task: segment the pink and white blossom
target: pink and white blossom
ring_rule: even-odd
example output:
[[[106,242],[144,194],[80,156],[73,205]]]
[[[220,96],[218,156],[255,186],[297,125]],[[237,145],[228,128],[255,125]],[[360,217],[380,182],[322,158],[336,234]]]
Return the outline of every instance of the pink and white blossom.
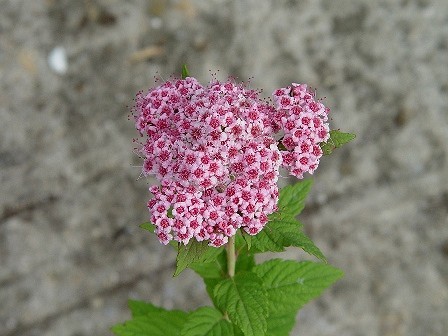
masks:
[[[138,93],[134,110],[135,126],[142,136],[137,149],[144,159],[143,172],[144,176],[155,176],[160,183],[149,188],[154,197],[148,202],[152,222],[156,227],[155,232],[162,244],[166,244],[173,240],[186,245],[192,238],[198,241],[208,241],[211,246],[220,247],[240,229],[252,235],[259,233],[268,221],[268,215],[276,211],[279,193],[277,182],[281,165],[298,178],[303,178],[304,173],[313,173],[318,166],[322,151],[319,144],[329,139],[328,110],[303,83],[275,90],[272,105],[259,98],[258,92],[229,80],[225,82],[215,81],[204,87],[194,77],[168,81],[144,94]]]

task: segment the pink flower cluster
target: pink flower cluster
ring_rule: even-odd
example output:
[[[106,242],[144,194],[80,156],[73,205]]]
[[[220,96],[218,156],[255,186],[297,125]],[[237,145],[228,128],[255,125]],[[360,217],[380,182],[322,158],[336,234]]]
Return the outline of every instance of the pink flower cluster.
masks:
[[[216,81],[205,87],[191,77],[184,79],[168,81],[145,94],[141,93],[137,95],[134,113],[137,129],[144,138],[138,149],[144,158],[143,172],[145,176],[155,175],[160,183],[149,188],[154,196],[148,203],[152,221],[155,225],[158,238],[164,245],[173,240],[186,244],[193,238],[199,241],[208,241],[211,246],[220,247],[241,228],[251,235],[257,234],[268,221],[268,215],[277,210],[279,168],[283,165],[295,176],[302,178],[304,172],[314,172],[322,155],[319,143],[328,140],[327,108],[314,99],[314,94],[304,85],[297,85],[277,90],[274,94],[274,105],[260,100],[258,92],[229,80],[223,83]]]
[[[273,95],[274,101],[276,108],[273,116],[274,120],[274,131],[282,130],[285,134],[281,140],[283,166],[289,169],[291,174],[302,179],[305,172],[313,173],[319,164],[319,160],[323,153],[319,144],[328,140],[329,138],[328,114],[330,110],[320,102],[314,99],[315,94],[307,88],[306,84],[292,84],[292,87],[277,89]]]

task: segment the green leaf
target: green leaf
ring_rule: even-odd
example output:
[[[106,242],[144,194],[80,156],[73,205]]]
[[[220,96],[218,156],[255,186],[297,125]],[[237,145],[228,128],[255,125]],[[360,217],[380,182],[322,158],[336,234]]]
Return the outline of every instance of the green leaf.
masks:
[[[235,274],[251,271],[254,266],[256,265],[254,255],[246,252],[247,253],[242,253],[238,255],[236,262],[235,269]]]
[[[222,278],[226,276],[227,272],[227,260],[225,251],[221,250],[220,254],[214,258],[211,262],[205,263],[193,263],[189,266],[200,276],[205,279],[212,278]]]
[[[273,252],[281,252],[285,250],[283,244],[283,237],[280,231],[283,228],[278,224],[282,222],[276,221],[269,221],[265,226],[260,232],[251,238],[251,247],[249,251],[252,253]]]
[[[281,314],[295,312],[312,299],[317,297],[328,287],[342,276],[343,272],[327,264],[317,263],[307,261],[299,262],[288,260],[274,259],[263,263],[254,267],[253,271],[263,280],[263,284],[268,294],[269,302],[269,312],[272,314]]]
[[[189,267],[192,263],[196,263],[209,262],[213,260],[221,253],[223,248],[217,248],[208,246],[207,241],[199,242],[193,239],[186,245],[179,245],[178,252],[176,260],[176,269],[174,275],[175,276],[179,275],[185,268]]]
[[[247,245],[248,249],[252,248],[251,247],[251,238],[253,237],[245,232],[243,232],[242,236],[245,241],[245,242]]]
[[[248,247],[250,252],[255,253],[265,252],[269,251],[274,252],[283,252],[285,247],[293,246],[301,248],[306,252],[315,256],[322,261],[326,261],[325,257],[319,249],[301,230],[303,225],[294,218],[303,210],[305,203],[305,199],[311,188],[312,184],[312,180],[305,180],[295,184],[284,187],[280,192],[278,205],[279,211],[269,216],[269,221],[262,231],[256,235],[251,237],[251,248]]]
[[[330,137],[327,142],[323,143],[320,144],[321,147],[324,155],[328,155],[332,153],[332,151],[336,148],[338,148],[354,139],[356,137],[355,134],[347,133],[340,132],[339,130],[331,130],[330,133]]]
[[[222,249],[220,254],[210,262],[206,263],[194,263],[189,266],[192,269],[199,275],[202,277],[205,284],[207,293],[212,300],[215,306],[217,306],[214,300],[213,290],[216,285],[222,280],[227,277],[227,259],[225,251]]]
[[[170,311],[162,309],[160,311],[151,313],[143,316],[138,316],[127,322],[113,326],[112,329],[113,333],[118,336],[179,336],[182,328],[188,317],[188,313],[182,311],[174,310]]]
[[[154,233],[155,229],[155,228],[154,224],[153,224],[149,222],[147,222],[140,224],[139,227],[145,230],[151,232],[149,233]]]
[[[234,336],[244,336],[244,334],[241,329],[237,326],[233,324],[234,332]]]
[[[240,229],[235,236],[235,246],[238,253],[247,247],[249,250],[251,246],[251,238],[252,236],[248,234],[242,229]]]
[[[267,331],[266,336],[289,336],[291,331],[294,326],[297,312],[295,311],[284,313],[270,313],[267,322]]]
[[[266,292],[262,285],[262,281],[258,276],[253,273],[248,272],[235,275],[233,278],[224,280],[216,285],[214,291],[214,296],[219,309],[228,314],[230,320],[242,330],[245,336],[260,336],[265,335],[267,324],[266,320],[268,313],[268,304]]]
[[[291,217],[286,217],[281,220],[271,220],[266,225],[258,234],[252,237],[252,245],[250,252],[255,253],[259,253],[271,251],[272,252],[279,252],[284,251],[284,248],[292,246],[297,247],[325,262],[326,262],[326,258],[317,246],[313,242],[313,241],[302,232],[303,224]]]
[[[298,215],[303,209],[305,205],[305,201],[313,183],[311,179],[307,180],[304,180],[294,184],[286,186],[280,190],[279,197],[278,207],[280,216],[288,215],[294,217]]]
[[[196,273],[202,277],[206,287],[207,292],[212,299],[215,306],[217,306],[215,301],[213,292],[214,288],[219,282],[228,277],[227,272],[227,257],[224,249],[212,262],[206,263],[194,263],[190,265],[190,268],[194,270]],[[253,254],[248,254],[245,250],[245,253],[239,254],[236,261],[235,270],[236,274],[244,272],[249,271],[255,266],[255,260]]]
[[[187,321],[183,327],[180,336],[230,336],[234,335],[233,328],[232,324],[224,318],[223,314],[219,311],[214,308],[208,307],[201,307],[195,311],[190,314]]]
[[[174,217],[173,213],[172,212],[174,208],[172,207],[174,206],[170,206],[167,211],[167,217],[173,219]]]
[[[217,284],[218,284],[224,279],[222,278],[204,278],[203,280],[206,287],[206,290],[213,303],[215,307],[219,309],[219,307],[216,301],[215,297],[214,290]]]
[[[297,232],[285,239],[285,245],[288,244],[288,246],[292,246],[301,248],[304,251],[309,254],[314,256],[322,261],[326,263],[327,262],[326,258],[319,248],[315,245],[313,241],[303,232],[299,230],[297,234]]]
[[[273,252],[281,252],[285,250],[283,245],[284,241],[283,236],[280,230],[284,229],[286,223],[282,224],[282,222],[278,221],[269,221],[265,226],[258,234],[252,237],[251,242],[251,247],[249,251],[252,253]],[[301,229],[297,226],[297,230]]]
[[[184,64],[182,67],[182,69],[181,78],[184,79],[188,77],[189,77],[189,72],[186,65]]]
[[[149,314],[163,312],[161,311],[165,311],[163,308],[157,307],[152,304],[148,302],[139,301],[135,300],[128,300],[128,305],[131,311],[132,317],[144,316]]]

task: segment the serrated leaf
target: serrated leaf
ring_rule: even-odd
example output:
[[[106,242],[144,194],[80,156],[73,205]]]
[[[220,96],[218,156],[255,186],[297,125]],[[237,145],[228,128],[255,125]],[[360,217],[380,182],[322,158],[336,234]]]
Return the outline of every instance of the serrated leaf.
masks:
[[[208,246],[207,241],[199,242],[193,239],[186,245],[179,245],[178,252],[176,260],[176,269],[174,275],[175,276],[179,275],[184,269],[188,267],[193,263],[198,263],[209,262],[213,260],[221,253],[223,248],[217,248]]]
[[[313,182],[310,178],[309,180],[304,180],[291,185],[286,186],[280,190],[279,197],[278,205],[280,216],[290,216],[295,217],[302,211],[305,206],[305,201],[308,194],[311,188]]]
[[[273,314],[281,314],[296,311],[312,299],[317,297],[328,287],[342,276],[343,272],[327,264],[317,263],[307,261],[299,262],[289,260],[273,259],[256,266],[253,268],[253,272],[257,274],[263,280],[263,284],[268,294],[269,302],[269,311]]]
[[[205,263],[193,263],[189,266],[199,275],[204,279],[215,278],[222,278],[226,276],[227,272],[227,260],[225,251],[221,249],[221,253],[217,256],[210,262]]]
[[[224,318],[223,314],[219,311],[214,308],[208,307],[202,307],[191,313],[190,313],[186,323],[185,323],[181,332],[181,336],[230,336],[234,335],[233,328],[232,324]]]
[[[320,144],[322,150],[324,155],[328,155],[332,153],[332,151],[336,148],[338,148],[354,139],[356,136],[355,134],[347,133],[340,132],[339,130],[331,130],[330,133],[330,137],[327,142],[323,143]]]
[[[154,233],[155,229],[155,228],[154,224],[153,224],[149,222],[147,222],[140,224],[139,227],[145,230],[151,232],[149,233]]]
[[[139,301],[135,300],[128,300],[128,305],[131,311],[132,317],[144,316],[153,313],[158,313],[166,310],[162,309],[164,308],[157,307],[152,304],[148,302]]]
[[[305,251],[314,255],[320,259],[325,260],[325,258],[320,251],[304,233],[300,231],[303,225],[294,219],[304,208],[306,198],[312,186],[312,180],[304,180],[292,185],[287,186],[281,189],[280,192],[278,205],[279,211],[269,216],[269,221],[262,231],[256,235],[251,237],[251,242],[252,246],[249,250],[254,253],[271,251],[272,252],[283,252],[285,247],[292,246],[303,248]]]
[[[224,279],[222,278],[204,278],[203,280],[206,287],[206,290],[213,303],[214,306],[219,309],[219,307],[216,301],[214,294],[214,290],[217,284],[218,284]]]
[[[291,235],[286,239],[285,240],[285,245],[288,244],[288,246],[292,246],[300,248],[307,253],[314,256],[322,261],[326,263],[327,261],[325,256],[309,237],[306,234],[299,230],[297,234],[297,232]]]
[[[246,246],[249,250],[251,246],[251,238],[252,236],[246,233],[244,230],[240,229],[235,236],[235,246],[236,250],[238,253],[246,248]]]
[[[267,321],[267,331],[266,336],[289,336],[291,331],[294,326],[297,313],[296,311],[293,311],[285,313],[276,313],[274,312],[269,314]]]
[[[234,332],[234,336],[244,336],[244,333],[243,332],[238,326],[234,325],[233,326]]]
[[[330,138],[328,142],[324,142],[320,143],[320,146],[322,150],[324,156],[325,155],[330,155],[333,151],[335,148],[335,146],[330,142]]]
[[[186,65],[184,64],[182,67],[181,78],[184,79],[188,77],[189,77],[189,72]]]
[[[261,231],[251,239],[252,243],[251,249],[249,250],[251,253],[274,252],[281,252],[285,250],[284,245],[284,238],[282,233],[283,229],[286,232],[290,230],[287,222],[282,222],[277,220],[275,221],[269,221]],[[295,229],[299,230],[300,226]]]
[[[238,273],[249,272],[256,265],[254,255],[252,254],[247,253],[243,253],[238,255],[236,262],[235,269],[235,273],[238,274]]]
[[[202,277],[206,287],[206,290],[213,302],[216,307],[217,305],[215,301],[213,292],[214,288],[219,282],[228,277],[227,272],[227,257],[225,251],[222,251],[212,262],[206,263],[194,263],[190,265],[190,268],[194,270],[196,273]],[[246,252],[239,254],[236,261],[235,270],[236,274],[244,272],[249,271],[255,266],[255,260],[253,255]]]
[[[250,249],[251,247],[251,242],[252,242],[251,240],[252,236],[244,232],[242,235],[243,239],[244,239],[246,244],[247,244],[247,248]]]
[[[272,220],[268,222],[261,232],[252,237],[252,247],[249,251],[253,253],[272,252],[279,252],[284,251],[284,248],[292,246],[297,247],[325,262],[326,262],[326,258],[320,250],[309,237],[304,234],[301,230],[303,228],[303,224],[291,217],[286,217],[281,220]]]
[[[334,130],[330,131],[330,137],[335,147],[338,148],[347,143],[353,140],[356,136],[355,134],[349,133],[340,132],[339,130]]]
[[[217,306],[214,300],[213,290],[216,285],[222,280],[227,277],[227,259],[226,254],[223,249],[220,254],[212,261],[207,263],[194,263],[189,266],[192,269],[200,276],[202,277],[208,294],[215,306]]]
[[[259,233],[251,238],[251,247],[249,251],[252,253],[273,252],[281,252],[285,250],[283,244],[283,238],[280,232],[282,227],[275,224],[278,222],[269,221],[265,226]]]
[[[187,320],[188,313],[182,311],[174,310],[171,311],[163,310],[158,312],[154,312],[144,316],[138,316],[127,322],[113,326],[111,330],[116,336],[176,336],[180,335],[180,331]]]
[[[263,287],[262,280],[253,273],[249,272],[236,275],[232,278],[224,280],[216,285],[214,291],[214,295],[217,305],[222,311],[227,313],[231,321],[241,329],[245,336],[260,336],[265,335],[267,327],[266,319],[268,314],[268,304],[266,292]]]
[[[302,231],[304,225],[297,220],[293,218],[284,218],[283,220],[277,221],[272,221],[269,226],[272,231],[276,231],[281,238],[281,242],[282,246],[287,247],[291,247],[291,246],[300,248],[306,252],[325,262],[326,262],[326,258],[320,250],[308,236]]]

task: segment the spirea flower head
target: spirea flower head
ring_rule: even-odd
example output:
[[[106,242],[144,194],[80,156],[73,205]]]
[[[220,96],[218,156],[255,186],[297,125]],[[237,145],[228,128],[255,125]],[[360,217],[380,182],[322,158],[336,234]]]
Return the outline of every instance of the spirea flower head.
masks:
[[[277,210],[279,169],[282,165],[294,176],[301,178],[305,172],[313,173],[317,167],[322,153],[319,143],[327,140],[329,136],[327,117],[328,110],[305,85],[294,84],[274,91],[274,105],[261,100],[258,92],[229,80],[225,82],[214,81],[203,87],[194,77],[187,78],[168,81],[146,93],[138,93],[134,110],[136,126],[143,139],[138,150],[144,158],[143,171],[144,176],[155,176],[159,183],[150,187],[150,191],[154,196],[148,203],[151,221],[155,225],[158,238],[164,245],[173,240],[186,244],[192,239],[207,241],[211,246],[220,247],[241,228],[250,235],[256,235],[268,221],[268,215]]]

